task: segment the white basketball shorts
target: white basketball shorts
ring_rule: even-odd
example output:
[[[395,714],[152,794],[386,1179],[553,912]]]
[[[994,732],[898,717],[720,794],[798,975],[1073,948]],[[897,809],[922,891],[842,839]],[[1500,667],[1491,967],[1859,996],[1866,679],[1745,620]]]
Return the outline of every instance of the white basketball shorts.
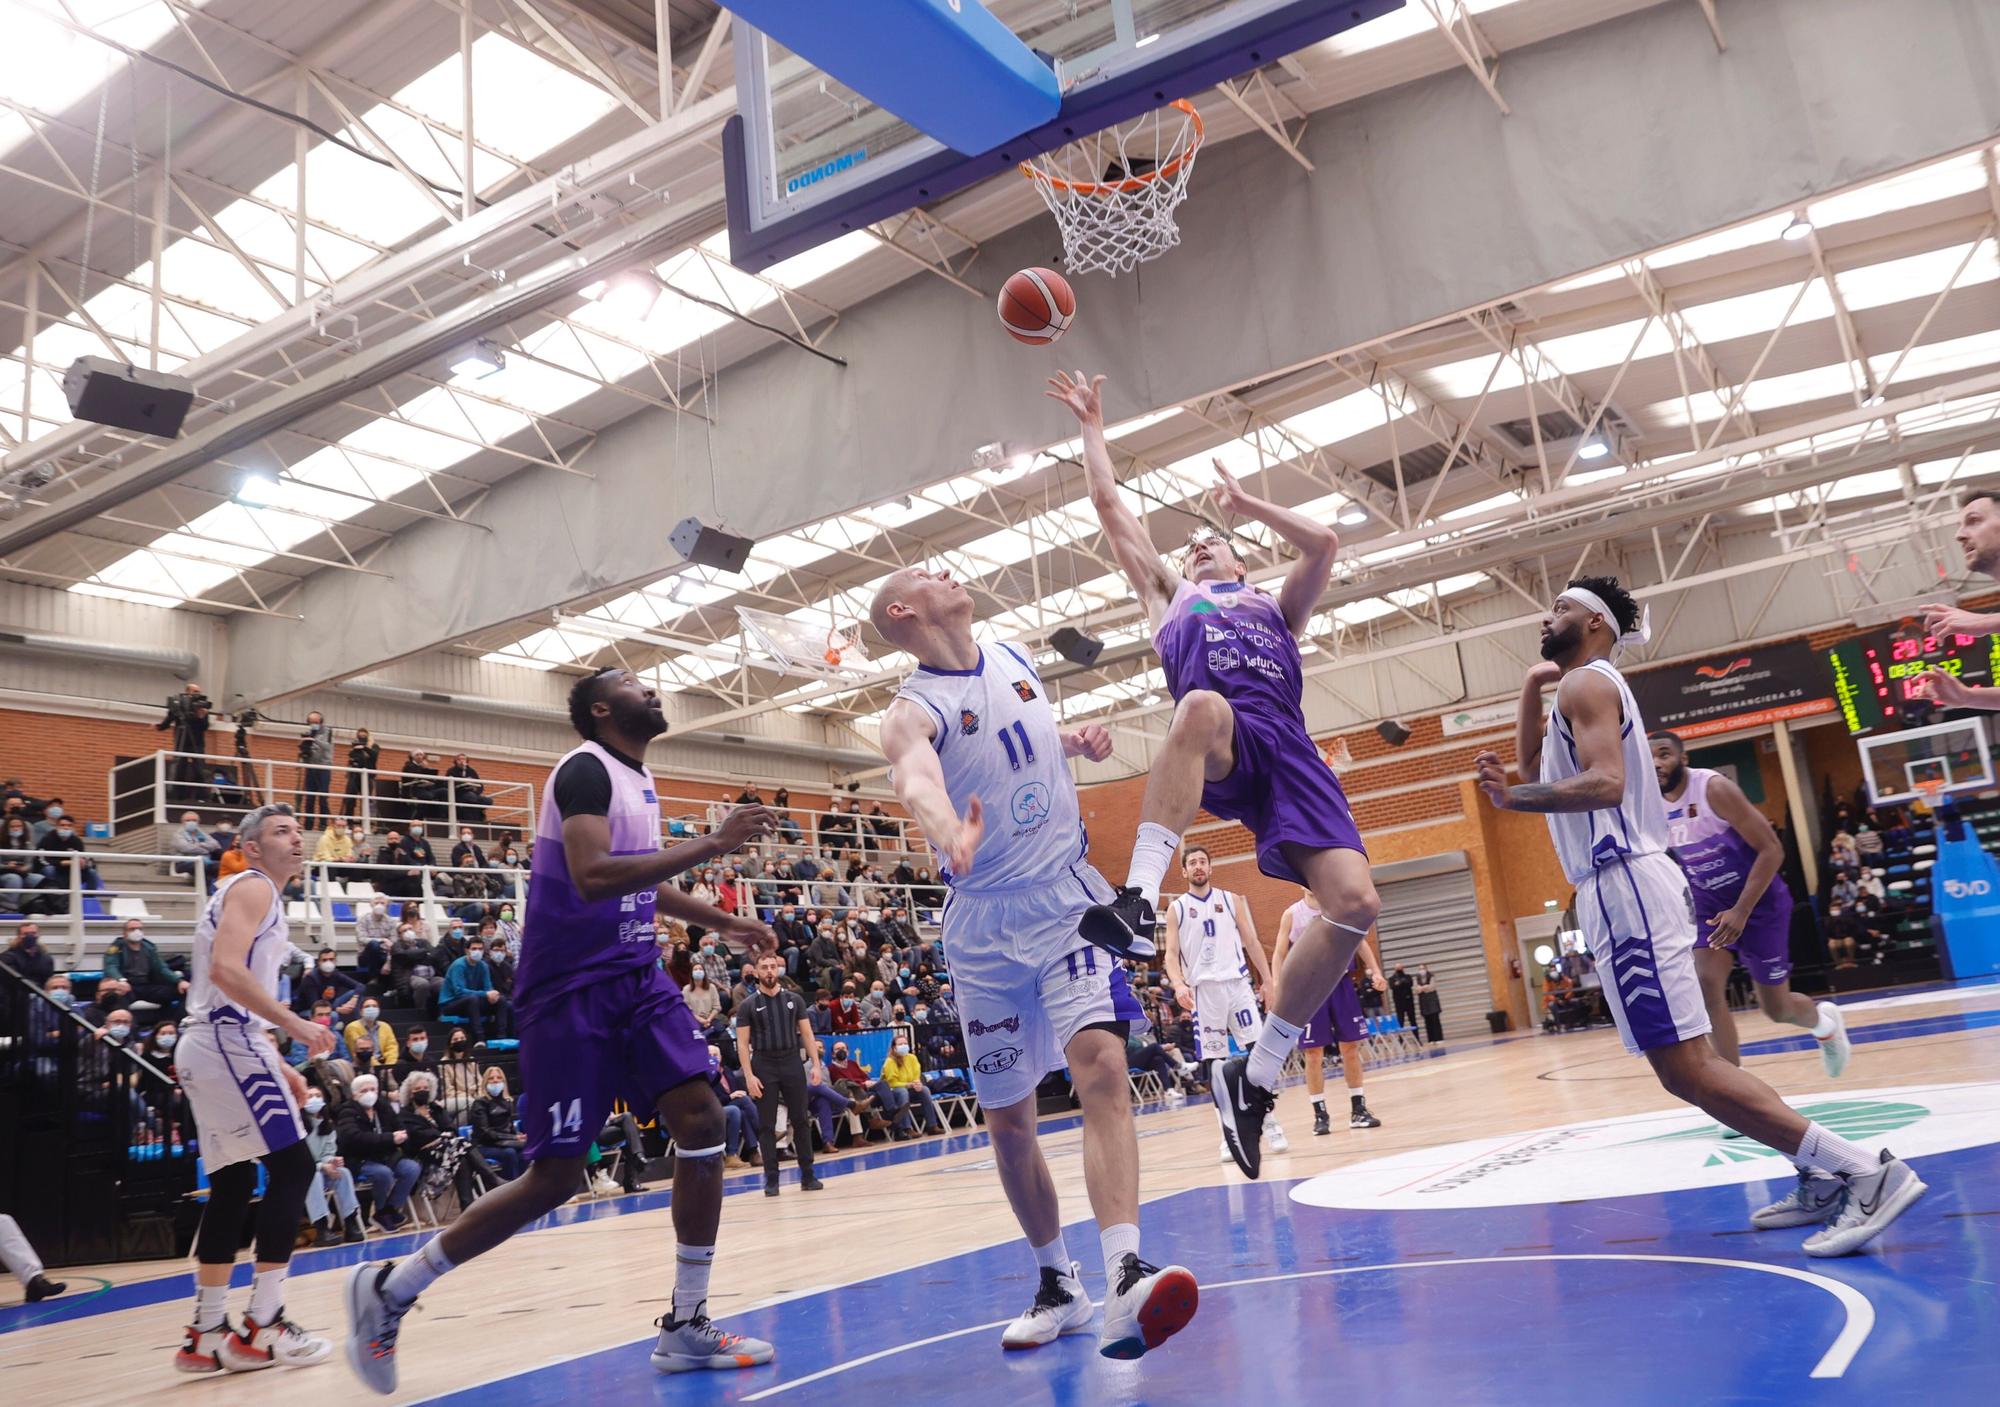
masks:
[[[1195,1017],[1199,1034],[1200,1058],[1204,1061],[1228,1058],[1231,1036],[1244,1049],[1261,1038],[1264,1022],[1248,977],[1239,977],[1231,981],[1194,983]]]
[[[1635,1054],[1675,1044],[1707,1033],[1711,1030],[1693,956],[1696,931],[1692,901],[1683,869],[1670,855],[1658,853],[1611,861],[1578,880],[1576,908],[1591,954],[1597,965],[1604,996],[1627,1050]]]
[[[264,1157],[305,1137],[284,1071],[285,1065],[267,1035],[258,1029],[234,1022],[188,1021],[174,1054],[174,1068],[195,1119],[202,1162],[211,1175],[219,1168]]]

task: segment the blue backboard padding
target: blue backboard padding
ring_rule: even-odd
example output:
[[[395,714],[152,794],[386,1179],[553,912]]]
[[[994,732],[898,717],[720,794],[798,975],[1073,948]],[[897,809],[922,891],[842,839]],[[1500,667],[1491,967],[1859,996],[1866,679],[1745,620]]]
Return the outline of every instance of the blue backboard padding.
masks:
[[[828,4],[825,0],[726,0],[727,9],[879,106],[960,153],[975,156],[1057,116],[1062,94],[1053,70],[976,0],[868,0],[865,5]]]
[[[1072,90],[1054,119],[975,157],[944,151],[854,188],[835,202],[775,221],[758,231],[749,227],[750,179],[741,116],[732,116],[723,127],[724,167],[731,263],[752,272],[888,217],[943,198],[1077,137],[1130,119],[1405,7],[1406,0],[1294,0],[1239,26],[1214,43],[1162,55],[1158,60],[1102,83]]]

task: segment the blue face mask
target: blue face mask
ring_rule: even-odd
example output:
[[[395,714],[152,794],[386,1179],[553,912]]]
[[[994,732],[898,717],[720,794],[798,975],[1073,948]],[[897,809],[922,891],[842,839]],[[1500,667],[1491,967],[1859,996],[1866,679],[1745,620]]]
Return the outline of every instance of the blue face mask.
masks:
[[[912,971],[906,967],[900,970],[900,979],[907,981],[912,977]]]

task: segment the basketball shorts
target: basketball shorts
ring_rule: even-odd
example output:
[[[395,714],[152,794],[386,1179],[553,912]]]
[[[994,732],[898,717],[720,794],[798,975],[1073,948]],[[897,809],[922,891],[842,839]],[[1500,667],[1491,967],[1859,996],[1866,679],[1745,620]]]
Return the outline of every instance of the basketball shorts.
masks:
[[[676,983],[653,963],[540,1003],[519,1030],[520,1116],[526,1159],[582,1157],[605,1124],[615,1100],[623,1099],[642,1119],[665,1091],[692,1079],[706,1079],[710,1070],[707,1045]]]
[[[1787,983],[1792,967],[1789,945],[1793,900],[1782,878],[1777,878],[1754,908],[1738,942],[1732,947],[1738,962],[1758,985],[1775,986]],[[1729,907],[1706,896],[1703,890],[1693,889],[1697,933],[1696,948],[1707,948],[1713,919]]]
[[[1203,1061],[1228,1058],[1232,1035],[1239,1047],[1246,1048],[1261,1037],[1264,1022],[1248,977],[1239,977],[1232,981],[1193,983],[1200,1055]]]
[[[1112,902],[1116,892],[1092,867],[1065,867],[1051,883],[988,893],[952,891],[944,913],[943,936],[963,1025],[971,1081],[981,1105],[1003,1109],[1031,1096],[1044,1076],[1066,1066],[1066,1046],[1082,1030],[1131,1020],[1137,1008],[1112,955],[1081,940],[1078,923],[1088,906]]]
[[[1283,717],[1249,703],[1232,700],[1235,764],[1228,778],[1205,785],[1201,805],[1212,814],[1242,823],[1254,836],[1259,870],[1267,876],[1301,886],[1306,881],[1284,857],[1282,847],[1289,842],[1310,850],[1345,849],[1366,852],[1344,790],[1299,720]]]
[[[237,1021],[189,1020],[174,1054],[174,1069],[195,1121],[202,1162],[210,1175],[221,1168],[261,1158],[301,1140],[305,1135],[285,1072],[287,1067],[263,1029]]]
[[[1367,1028],[1352,975],[1344,973],[1320,1007],[1309,1020],[1299,1042],[1301,1049],[1322,1049],[1330,1045],[1361,1042],[1365,1037]]]
[[[1671,855],[1656,853],[1610,861],[1577,880],[1576,911],[1602,983],[1602,991],[1627,1050],[1635,1054],[1676,1044],[1708,1032],[1710,1027],[1693,956],[1696,936],[1693,902],[1683,869]]]

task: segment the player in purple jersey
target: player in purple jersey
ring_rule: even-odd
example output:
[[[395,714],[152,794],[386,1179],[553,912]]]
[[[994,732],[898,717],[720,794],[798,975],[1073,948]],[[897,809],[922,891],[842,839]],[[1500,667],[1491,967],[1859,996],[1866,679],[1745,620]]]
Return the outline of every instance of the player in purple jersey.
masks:
[[[1115,951],[1151,957],[1160,885],[1185,829],[1200,808],[1245,825],[1255,837],[1261,872],[1311,890],[1322,910],[1294,937],[1288,972],[1255,1050],[1224,1063],[1211,1085],[1226,1141],[1244,1174],[1258,1176],[1262,1126],[1275,1103],[1275,1087],[1306,1026],[1350,964],[1380,910],[1366,854],[1343,790],[1307,731],[1302,710],[1303,667],[1296,641],[1328,585],[1339,542],[1332,528],[1245,492],[1218,464],[1217,502],[1224,512],[1261,523],[1299,554],[1275,596],[1245,582],[1246,566],[1220,531],[1205,527],[1190,537],[1174,571],[1163,560],[1144,524],[1120,496],[1103,426],[1102,378],[1077,374],[1051,377],[1049,395],[1069,408],[1081,422],[1088,490],[1114,555],[1146,612],[1176,709],[1166,738],[1154,754],[1126,884],[1112,902],[1087,912],[1082,936]]]
[[[654,915],[662,912],[761,947],[775,944],[767,928],[699,902],[669,883],[676,875],[772,833],[776,815],[761,805],[737,806],[710,835],[661,851],[658,794],[642,760],[644,748],[667,727],[657,692],[624,669],[606,668],[577,682],[568,698],[571,721],[585,741],[559,763],[544,794],[532,864],[529,904],[514,989],[520,1033],[521,1115],[529,1167],[521,1176],[475,1201],[458,1219],[404,1261],[362,1263],[348,1282],[348,1363],[367,1386],[382,1394],[395,1390],[399,1325],[420,1292],[453,1267],[493,1249],[570,1199],[581,1185],[588,1146],[617,1098],[655,1110],[677,1145],[671,1209],[677,1240],[677,1278],[651,1363],[660,1372],[747,1367],[771,1361],[772,1345],[716,1329],[704,1311],[723,1197],[724,1111],[709,1081],[708,1049],[676,983],[658,965]]]
[[[1709,769],[1688,767],[1683,739],[1668,729],[1648,734],[1655,770],[1666,805],[1672,851],[1686,872],[1694,904],[1697,932],[1695,962],[1711,1023],[1710,1040],[1724,1060],[1741,1065],[1735,1021],[1725,995],[1731,971],[1739,962],[1750,975],[1762,1010],[1771,1020],[1810,1030],[1816,1038],[1828,1075],[1837,1078],[1845,1071],[1851,1048],[1840,1009],[1831,1002],[1816,1003],[1791,989],[1790,930],[1793,902],[1782,876],[1783,846],[1773,827],[1733,781]]]

